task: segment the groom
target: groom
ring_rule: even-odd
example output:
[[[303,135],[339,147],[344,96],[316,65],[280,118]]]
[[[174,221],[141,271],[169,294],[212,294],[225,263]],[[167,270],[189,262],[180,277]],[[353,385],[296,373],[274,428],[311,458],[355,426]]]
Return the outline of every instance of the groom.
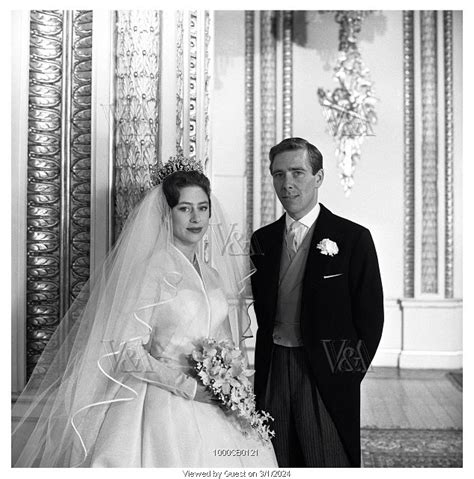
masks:
[[[279,220],[256,231],[252,237],[250,254],[257,271],[251,278],[258,326],[255,357],[255,390],[258,407],[269,412],[275,419],[273,425],[276,435],[273,443],[280,467],[360,467],[360,384],[375,353],[381,336],[383,324],[383,294],[375,247],[368,229],[332,213],[318,201],[318,190],[323,182],[322,155],[315,146],[300,138],[287,138],[270,150],[270,171],[276,193],[286,212]]]

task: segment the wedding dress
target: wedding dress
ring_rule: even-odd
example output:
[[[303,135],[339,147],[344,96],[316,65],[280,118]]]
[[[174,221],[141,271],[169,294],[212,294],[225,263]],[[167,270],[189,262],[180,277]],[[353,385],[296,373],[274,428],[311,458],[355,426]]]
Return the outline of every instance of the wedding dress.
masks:
[[[195,381],[187,376],[190,367],[188,358],[194,348],[195,341],[203,337],[212,337],[218,339],[231,338],[226,323],[228,308],[226,297],[220,287],[222,283],[215,271],[204,263],[199,262],[202,279],[192,264],[177,248],[168,253],[185,274],[176,297],[164,306],[161,312],[166,318],[160,325],[153,328],[146,346],[151,366],[145,374],[134,373],[126,383],[138,393],[137,399],[128,403],[111,405],[91,455],[91,467],[257,467],[277,467],[272,445],[265,445],[258,439],[244,436],[235,423],[232,416],[228,415],[216,404],[208,404],[190,400],[194,393]]]
[[[173,243],[171,212],[160,186],[151,190],[130,216],[116,245],[59,325],[42,355],[24,391],[13,408],[16,423],[12,436],[12,464],[18,467],[277,467],[273,447],[252,435],[244,435],[233,417],[216,403],[210,404],[193,400],[197,384],[191,373],[190,355],[198,341],[206,337],[218,339],[230,338],[245,352],[245,339],[248,335],[249,323],[241,287],[247,274],[242,266],[244,258],[234,255],[223,245],[228,237],[225,220],[216,199],[212,198],[212,224],[209,230],[209,264],[199,259],[196,268]]]

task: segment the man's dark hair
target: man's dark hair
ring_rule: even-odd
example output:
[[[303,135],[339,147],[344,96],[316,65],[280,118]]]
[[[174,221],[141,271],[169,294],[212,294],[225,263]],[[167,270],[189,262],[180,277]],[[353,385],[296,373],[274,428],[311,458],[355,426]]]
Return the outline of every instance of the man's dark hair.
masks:
[[[287,138],[271,148],[269,153],[270,165],[270,173],[272,170],[272,166],[275,156],[280,153],[287,151],[298,150],[305,150],[307,153],[307,157],[311,166],[313,175],[315,175],[323,166],[323,157],[320,151],[313,145],[306,140],[298,137]]]
[[[209,217],[211,214],[211,191],[209,179],[203,174],[197,171],[176,171],[166,177],[163,181],[163,192],[170,208],[172,208],[178,204],[180,196],[180,190],[185,187],[194,186],[200,187],[207,195],[209,202]]]

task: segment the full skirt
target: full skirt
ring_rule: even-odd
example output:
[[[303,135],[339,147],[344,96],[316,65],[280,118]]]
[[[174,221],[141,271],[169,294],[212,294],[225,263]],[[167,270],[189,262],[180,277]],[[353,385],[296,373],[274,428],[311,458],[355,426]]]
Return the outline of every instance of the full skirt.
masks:
[[[128,402],[113,403],[109,408],[94,446],[90,452],[89,467],[278,467],[273,447],[252,436],[244,435],[237,427],[232,416],[227,415],[218,405],[203,403],[183,398],[158,387],[142,382],[133,386],[138,393],[138,397]]]

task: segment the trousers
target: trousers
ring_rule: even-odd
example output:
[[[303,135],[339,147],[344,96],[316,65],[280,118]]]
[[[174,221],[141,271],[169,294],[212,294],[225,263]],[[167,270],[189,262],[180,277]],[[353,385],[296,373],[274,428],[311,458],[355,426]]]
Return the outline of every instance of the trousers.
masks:
[[[273,426],[275,433],[273,443],[279,467],[351,467],[339,435],[333,422],[323,403],[315,382],[311,380],[311,372],[302,347],[286,347],[274,344],[270,372],[265,399],[265,408],[274,419]]]

